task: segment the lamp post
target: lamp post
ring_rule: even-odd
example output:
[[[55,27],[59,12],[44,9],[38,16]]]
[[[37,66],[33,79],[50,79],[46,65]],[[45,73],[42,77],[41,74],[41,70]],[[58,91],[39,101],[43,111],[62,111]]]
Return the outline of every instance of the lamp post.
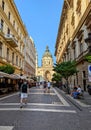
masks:
[[[86,44],[87,42],[88,48],[88,53],[91,54],[91,32],[89,33],[88,34],[88,38],[85,39]]]

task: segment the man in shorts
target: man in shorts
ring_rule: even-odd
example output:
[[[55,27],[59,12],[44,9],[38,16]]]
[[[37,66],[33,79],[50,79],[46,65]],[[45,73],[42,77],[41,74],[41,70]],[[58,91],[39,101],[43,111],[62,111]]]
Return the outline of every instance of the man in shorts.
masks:
[[[23,106],[23,103],[27,104],[28,92],[28,85],[26,81],[24,80],[23,84],[21,86],[21,95],[20,104],[20,108],[24,107]]]

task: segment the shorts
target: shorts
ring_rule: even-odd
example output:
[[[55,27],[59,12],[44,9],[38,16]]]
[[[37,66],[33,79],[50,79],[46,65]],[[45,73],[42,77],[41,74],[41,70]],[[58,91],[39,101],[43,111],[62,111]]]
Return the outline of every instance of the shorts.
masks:
[[[27,98],[28,96],[28,94],[26,93],[21,93],[21,98]]]

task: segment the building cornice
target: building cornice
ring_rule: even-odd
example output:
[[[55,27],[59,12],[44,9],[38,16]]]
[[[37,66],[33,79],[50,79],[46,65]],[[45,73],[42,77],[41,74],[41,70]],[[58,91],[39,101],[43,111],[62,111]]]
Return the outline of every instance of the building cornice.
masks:
[[[8,16],[4,13],[3,12],[2,8],[0,6],[0,14],[4,20],[10,28],[12,31],[13,33],[14,31],[14,35],[15,33],[17,37],[17,31],[16,33],[15,29],[13,29],[13,26],[7,17]]]
[[[7,0],[8,2],[11,6],[9,7],[11,7],[13,12],[16,16],[17,19],[23,30],[26,35],[28,35],[28,33],[24,24],[23,23],[23,22],[19,13],[15,3],[14,0]]]
[[[63,29],[63,24],[66,22],[64,22],[66,18],[67,14],[68,11],[70,7],[69,8],[70,4],[69,6],[69,1],[67,0],[65,0],[63,4],[62,13],[60,19],[59,28],[58,29],[58,33],[55,46],[55,55],[54,53],[55,57],[57,52],[57,47],[60,40],[61,31],[63,30],[62,27]]]
[[[91,13],[91,2],[90,2],[82,17],[81,20],[80,20],[78,25],[72,36],[72,41],[73,41],[79,31],[86,19],[89,13],[90,11]]]

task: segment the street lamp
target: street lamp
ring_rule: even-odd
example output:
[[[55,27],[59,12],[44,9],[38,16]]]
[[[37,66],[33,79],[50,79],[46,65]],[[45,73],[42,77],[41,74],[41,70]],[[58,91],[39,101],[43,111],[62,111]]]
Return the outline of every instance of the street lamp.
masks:
[[[85,39],[86,44],[87,42],[88,48],[88,53],[91,53],[91,32],[89,33],[88,34],[88,38]]]

